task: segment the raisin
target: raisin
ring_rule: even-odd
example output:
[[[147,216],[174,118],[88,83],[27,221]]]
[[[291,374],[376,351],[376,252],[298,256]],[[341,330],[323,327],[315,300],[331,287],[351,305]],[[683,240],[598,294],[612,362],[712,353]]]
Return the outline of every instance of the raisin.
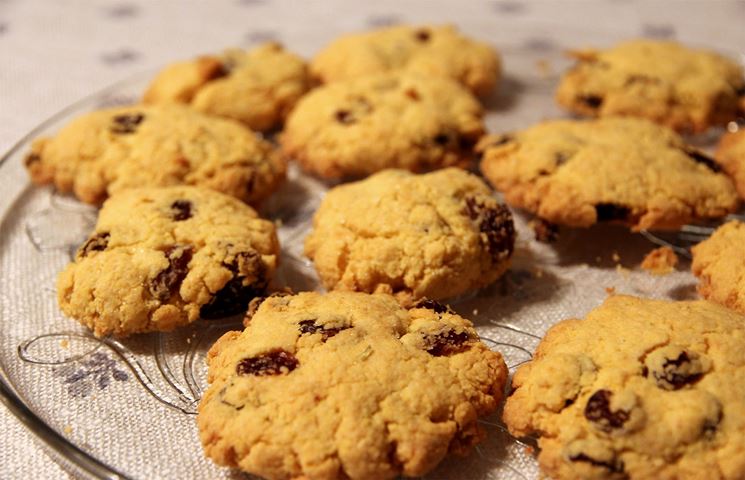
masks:
[[[180,287],[188,272],[188,265],[192,258],[193,248],[189,246],[178,245],[167,248],[164,253],[170,264],[155,276],[150,283],[150,291],[153,297],[161,301],[167,301]]]
[[[698,150],[693,148],[688,147],[683,149],[683,150],[688,156],[690,158],[696,162],[704,165],[712,171],[712,172],[717,173],[721,172],[720,166],[710,157],[702,152]]]
[[[613,473],[617,473],[619,474],[624,472],[624,465],[622,461],[609,462],[601,461],[592,458],[584,453],[580,453],[580,454],[569,457],[569,461],[588,463],[594,466],[604,468],[608,470]]]
[[[251,299],[262,294],[267,286],[265,278],[265,267],[258,253],[251,251],[237,253],[230,264],[223,263],[223,266],[232,272],[233,278],[227,282],[223,288],[216,293],[209,303],[202,306],[199,314],[206,319],[220,318],[245,312]],[[258,278],[255,282],[248,284],[244,283],[247,274],[255,274]]]
[[[335,112],[335,117],[338,122],[344,124],[351,124],[355,122],[355,120],[352,114],[349,110],[339,110]]]
[[[350,327],[338,327],[334,328],[325,326],[321,324],[317,324],[315,319],[314,319],[300,321],[298,325],[301,335],[311,335],[317,333],[321,333],[323,342],[336,335],[341,331]]]
[[[172,217],[175,221],[181,221],[186,220],[192,217],[192,203],[187,200],[176,200],[170,206]]]
[[[110,132],[118,134],[127,134],[134,133],[137,127],[145,118],[143,114],[139,113],[133,113],[129,114],[116,115],[113,119],[113,123],[110,128]]]
[[[436,135],[433,139],[434,142],[438,145],[444,146],[449,144],[450,142],[450,136],[445,133],[441,133]]]
[[[578,101],[587,106],[593,109],[597,109],[601,107],[604,99],[600,96],[594,95],[584,95],[578,97]]]
[[[108,232],[99,232],[101,233],[96,233],[92,236],[79,248],[78,252],[78,256],[82,258],[87,256],[90,253],[94,251],[104,251],[108,246],[110,235]]]
[[[702,372],[692,373],[688,373],[691,360],[688,354],[684,351],[679,354],[677,358],[673,359],[666,359],[662,366],[662,371],[653,371],[653,375],[658,385],[662,388],[670,390],[677,390],[702,378]],[[649,373],[647,369],[645,376]]]
[[[456,333],[452,330],[436,335],[429,335],[425,336],[426,352],[434,356],[448,356],[465,350],[469,347],[465,344],[470,338],[467,332]]]
[[[716,419],[707,419],[704,423],[702,428],[702,432],[704,436],[710,438],[716,434],[718,427],[721,422],[722,418],[722,413],[723,412],[719,411]]]
[[[454,313],[449,306],[440,303],[436,301],[424,298],[418,301],[412,308],[423,308],[432,310],[436,313],[440,314],[445,313]]]
[[[613,393],[608,390],[601,389],[595,392],[589,399],[585,408],[584,415],[587,419],[595,424],[603,431],[608,432],[612,430],[621,428],[629,419],[630,413],[624,410],[612,411],[610,405],[610,400]]]
[[[420,29],[415,32],[415,37],[418,41],[423,42],[427,42],[431,39],[431,35],[429,31],[425,29]]]
[[[627,220],[631,214],[631,210],[628,207],[611,203],[600,203],[595,205],[596,215],[597,221],[602,222],[602,221]]]
[[[291,353],[281,349],[276,349],[255,357],[248,357],[243,359],[237,364],[236,369],[237,374],[242,375],[251,375],[260,376],[288,374],[299,366],[299,360]]]
[[[515,232],[512,216],[509,210],[506,206],[499,204],[492,206],[474,197],[467,197],[465,200],[466,205],[465,212],[473,221],[477,223],[479,230],[485,237],[487,250],[491,255],[495,263],[500,261],[510,256],[514,248]]]
[[[37,163],[41,161],[41,156],[35,153],[30,153],[25,157],[24,164],[27,167],[31,166],[32,164]]]

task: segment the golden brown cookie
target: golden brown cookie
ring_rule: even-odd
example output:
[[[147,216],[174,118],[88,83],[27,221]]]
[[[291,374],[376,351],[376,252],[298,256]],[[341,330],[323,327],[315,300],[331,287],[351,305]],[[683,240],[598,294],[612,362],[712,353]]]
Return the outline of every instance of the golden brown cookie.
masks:
[[[325,295],[307,292],[289,296],[270,296],[246,319],[244,332],[227,332],[211,349],[208,355],[210,386],[200,402],[197,421],[206,455],[217,463],[270,479],[378,480],[422,475],[436,466],[448,452],[465,453],[484,437],[478,418],[496,411],[508,373],[501,356],[482,343],[470,322],[449,311],[447,307],[431,301],[406,311],[390,296],[336,291]]]
[[[364,33],[351,34],[338,38],[326,47],[311,61],[311,72],[325,83],[399,70],[421,73],[426,76],[437,75],[447,76],[460,83],[477,95],[482,96],[492,92],[500,75],[501,66],[499,56],[495,49],[489,45],[463,36],[454,26],[403,26],[387,27]]]
[[[715,156],[716,160],[722,167],[724,171],[732,177],[738,192],[741,198],[745,198],[745,129],[741,129],[733,133],[726,133],[721,138]]]
[[[113,335],[120,336],[153,331],[168,331],[200,318],[215,318],[244,313],[251,298],[262,294],[272,278],[279,257],[279,247],[273,223],[259,218],[252,208],[232,197],[204,188],[178,186],[174,187],[131,189],[113,196],[105,202],[94,231],[78,251],[75,259],[59,276],[57,283],[59,305],[64,313],[90,328],[98,336]]]
[[[585,228],[598,222],[610,221],[625,224],[634,230],[649,229],[675,229],[688,222],[722,217],[738,208],[738,199],[733,183],[706,154],[688,145],[672,130],[645,120],[626,117],[609,117],[593,120],[560,120],[546,121],[514,134],[489,136],[483,139],[478,147],[483,153],[481,169],[488,180],[499,190],[503,192],[508,203],[527,210],[550,222]]]
[[[304,169],[325,178],[362,177],[387,168],[401,168],[417,172],[452,166],[465,166],[471,163],[474,157],[473,147],[484,131],[481,106],[469,92],[452,80],[442,77],[430,77],[409,73],[386,73],[334,83],[318,88],[302,98],[288,118],[281,140],[282,150],[287,157],[297,160]]]
[[[101,203],[107,196],[129,188],[148,186],[163,186],[184,184],[206,187],[231,195],[251,204],[256,204],[273,192],[285,178],[286,165],[270,144],[237,122],[201,114],[183,106],[173,105],[144,106],[135,105],[87,113],[73,120],[55,136],[35,140],[25,162],[32,180],[35,184],[53,184],[60,192],[72,192],[81,200],[88,203]]]
[[[693,261],[691,267],[693,272],[699,279],[698,290],[704,298],[724,305],[745,314],[745,223],[738,221],[730,221],[717,229],[709,239],[705,240],[692,248]]]
[[[621,43],[607,50],[581,50],[572,53],[578,63],[564,75],[556,93],[557,101],[572,112],[595,117],[614,115],[642,117],[681,131],[700,132],[711,126],[724,124],[737,116],[745,91],[745,80],[741,64],[713,52],[689,48],[675,42],[655,40],[634,40]]]
[[[184,103],[203,113],[234,119],[257,131],[267,131],[278,127],[298,100],[310,87],[310,79],[305,62],[300,57],[288,52],[279,44],[271,42],[247,51],[236,49],[227,50],[221,55],[203,56],[190,61],[175,63],[162,70],[151,83],[142,99],[146,103]]]
[[[538,460],[543,473],[554,479],[739,479],[745,475],[745,317],[710,302],[674,302],[613,295],[583,320],[565,320],[551,328],[538,347],[533,360],[518,369],[513,379],[514,392],[505,403],[503,419],[514,436],[537,435],[539,449]]]
[[[450,168],[423,175],[415,175],[403,170],[386,170],[361,181],[335,187],[327,193],[314,217],[312,231],[305,240],[305,252],[313,261],[324,286],[329,289],[393,293],[403,302],[423,297],[438,299],[451,297],[490,284],[506,271],[514,247],[515,233],[511,212],[492,197],[490,188],[479,178],[460,169]]]

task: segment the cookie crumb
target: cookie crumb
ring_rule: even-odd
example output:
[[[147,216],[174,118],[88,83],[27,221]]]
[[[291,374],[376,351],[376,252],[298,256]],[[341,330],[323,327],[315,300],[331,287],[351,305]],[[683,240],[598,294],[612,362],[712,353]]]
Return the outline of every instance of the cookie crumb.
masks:
[[[605,287],[606,294],[607,293],[610,297],[610,295],[614,295],[616,292],[616,291],[615,287]]]
[[[654,275],[665,275],[673,272],[674,271],[679,259],[673,250],[669,247],[665,247],[663,246],[650,251],[645,257],[641,264],[641,268]]]
[[[72,432],[72,428],[70,425],[66,425],[65,427],[64,425],[63,431],[66,435],[70,435]]]
[[[69,340],[67,339],[62,339],[59,343],[60,347],[64,349],[68,349],[69,347]]]
[[[545,243],[552,243],[558,240],[559,236],[559,226],[540,218],[530,220],[529,225],[533,230],[536,240]]]
[[[619,263],[621,259],[620,255],[615,251],[613,251],[612,255],[612,259],[615,263]]]
[[[626,268],[619,264],[618,265],[617,263],[616,268],[617,273],[621,274],[624,278],[628,278],[630,274],[630,270]]]
[[[474,315],[478,315],[479,313],[478,309],[474,308],[476,309],[473,309],[472,314]]]

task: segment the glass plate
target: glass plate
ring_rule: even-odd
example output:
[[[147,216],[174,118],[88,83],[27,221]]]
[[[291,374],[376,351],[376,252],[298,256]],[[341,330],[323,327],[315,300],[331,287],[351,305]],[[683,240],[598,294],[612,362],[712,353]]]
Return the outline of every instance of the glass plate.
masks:
[[[32,188],[21,163],[33,137],[54,133],[73,117],[92,109],[135,102],[151,77],[150,73],[130,78],[73,105],[39,126],[4,156],[0,165],[0,190],[3,200],[0,210],[0,396],[10,409],[60,455],[62,461],[76,465],[94,478],[246,478],[242,474],[214,465],[202,455],[195,422],[196,405],[205,387],[205,351],[223,332],[240,327],[240,318],[196,323],[175,333],[142,335],[128,340],[96,339],[84,328],[61,314],[55,300],[54,279],[94,225],[96,210],[48,188]],[[612,292],[662,298],[682,299],[695,297],[695,282],[684,262],[675,273],[659,278],[640,271],[637,265],[653,245],[644,237],[613,226],[563,231],[558,242],[550,246],[534,241],[523,214],[515,215],[519,237],[511,270],[493,286],[451,302],[456,311],[473,320],[485,343],[503,354],[511,372],[528,359],[546,329],[562,319],[584,315]],[[511,42],[509,30],[494,33],[508,70],[498,93],[487,100],[489,131],[512,131],[543,119],[562,115],[551,98],[559,75],[570,62],[560,54],[566,46],[585,44],[570,35],[565,46],[535,35],[517,43]],[[300,291],[319,287],[314,270],[302,254],[302,241],[310,226],[310,218],[328,186],[291,168],[287,184],[264,205],[262,214],[281,223],[279,234],[283,249],[277,283]],[[427,479],[537,479],[537,465],[530,453],[532,445],[509,437],[496,414],[482,422],[488,433],[487,439],[465,458],[447,458]],[[601,46],[612,40],[602,33]]]

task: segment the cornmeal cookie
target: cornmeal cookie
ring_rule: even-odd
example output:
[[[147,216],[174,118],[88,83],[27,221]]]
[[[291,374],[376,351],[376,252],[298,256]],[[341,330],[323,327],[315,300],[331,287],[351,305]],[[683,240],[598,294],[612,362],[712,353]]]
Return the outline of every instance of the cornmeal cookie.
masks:
[[[477,420],[497,409],[508,372],[500,354],[489,350],[480,340],[471,323],[431,300],[406,311],[390,296],[336,291],[325,295],[309,292],[296,295],[268,297],[246,320],[246,330],[226,333],[208,352],[210,386],[199,404],[198,425],[206,455],[219,464],[236,468],[269,479],[390,479],[399,475],[420,476],[433,468],[448,452],[465,453],[484,437]]]
[[[514,392],[506,402],[503,419],[514,436],[538,435],[539,463],[545,474],[554,479],[740,479],[745,474],[745,317],[709,302],[672,302],[613,295],[583,320],[566,320],[551,328],[539,346],[532,361],[518,369],[513,379]]]
[[[692,248],[692,271],[699,280],[698,291],[704,298],[724,305],[745,314],[745,223],[738,221],[730,221],[717,229],[710,238],[700,243]]]
[[[232,197],[204,188],[177,186],[171,187],[131,189],[112,197],[103,204],[94,232],[78,250],[75,260],[59,275],[57,283],[58,301],[63,312],[92,329],[97,336],[110,335],[121,336],[148,331],[168,331],[202,317],[215,318],[244,313],[251,298],[262,294],[273,276],[280,251],[273,223],[259,218],[253,209]]]
[[[338,38],[321,51],[311,62],[311,72],[323,82],[331,82],[366,76],[373,74],[398,70],[405,70],[419,73],[427,76],[434,75],[448,76],[460,83],[477,95],[486,95],[493,90],[500,75],[501,65],[498,53],[490,45],[463,36],[454,26],[394,26],[363,33],[351,34]]]
[[[745,90],[745,80],[741,64],[712,52],[688,48],[674,42],[654,40],[634,40],[625,42],[606,50],[586,50],[571,52],[579,62],[563,76],[556,94],[557,101],[563,106],[576,113],[593,116],[624,115],[646,118],[680,131],[701,132],[713,125],[720,125],[736,118]]]
[[[504,194],[508,203],[527,210],[550,222],[586,228],[596,222],[611,221],[628,225],[634,230],[649,229],[673,229],[693,220],[719,218],[737,209],[738,199],[733,183],[706,154],[688,145],[672,130],[642,119],[610,117],[596,120],[563,120],[545,121],[517,134],[488,136],[480,142],[479,149],[483,152],[482,171],[489,181]]]
[[[236,49],[228,50],[221,55],[203,56],[193,60],[172,64],[159,73],[150,85],[143,98],[144,103],[169,103],[173,102],[189,104],[198,111],[237,120],[254,130],[267,131],[279,126],[300,97],[310,88],[310,78],[304,61],[299,57],[286,51],[278,43],[268,43],[247,51]]]
[[[386,170],[359,182],[335,187],[327,193],[314,217],[312,231],[305,241],[305,254],[313,260],[324,286],[333,289],[394,293],[402,301],[425,297],[436,299],[451,297],[492,283],[507,269],[514,245],[515,233],[511,212],[492,197],[490,188],[477,177],[459,169],[451,168],[423,175],[415,175],[403,170]]]
[[[732,177],[741,198],[745,198],[745,129],[741,129],[734,133],[727,133],[723,135],[719,143],[715,156],[718,163],[722,166],[723,170]]]
[[[303,97],[288,118],[280,141],[285,155],[296,160],[308,171],[327,178],[362,177],[386,168],[402,168],[413,171],[425,171],[447,166],[465,166],[471,163],[474,157],[473,147],[484,131],[481,106],[470,93],[452,80],[442,77],[429,77],[408,73],[389,73],[335,83],[316,89]]]
[[[285,163],[270,144],[237,122],[205,115],[179,105],[148,106],[137,105],[91,112],[75,119],[52,138],[42,138],[35,140],[25,162],[33,183],[52,184],[62,192],[73,192],[83,202],[98,204],[109,195],[132,187],[186,184],[211,188],[255,204],[273,192],[285,178]]]

